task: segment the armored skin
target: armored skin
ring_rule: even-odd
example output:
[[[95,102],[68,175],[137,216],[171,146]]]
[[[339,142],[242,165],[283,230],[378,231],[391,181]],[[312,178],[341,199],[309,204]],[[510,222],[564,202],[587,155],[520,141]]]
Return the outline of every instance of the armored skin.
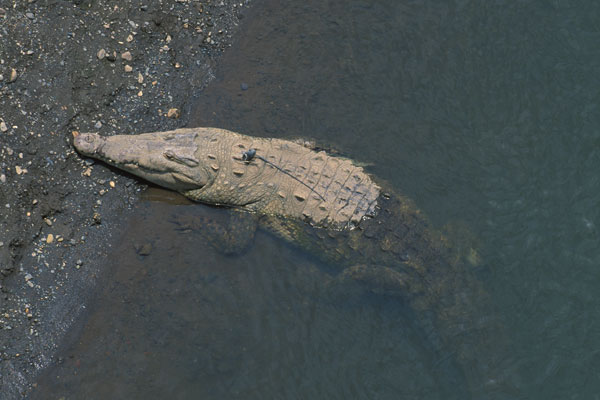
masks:
[[[99,159],[156,184],[179,192],[194,201],[232,207],[234,212],[243,211],[257,220],[262,227],[342,268],[338,278],[356,280],[372,291],[402,296],[413,307],[431,339],[441,348],[452,352],[463,373],[474,398],[486,398],[492,393],[510,396],[513,389],[506,376],[505,363],[508,357],[502,325],[495,316],[489,297],[470,271],[471,266],[464,262],[464,255],[454,250],[447,238],[433,227],[410,199],[386,189],[350,160],[314,150],[299,143],[280,139],[252,137],[217,128],[193,128],[163,132],[105,137],[92,133],[78,134],[74,137],[74,147],[83,155]]]

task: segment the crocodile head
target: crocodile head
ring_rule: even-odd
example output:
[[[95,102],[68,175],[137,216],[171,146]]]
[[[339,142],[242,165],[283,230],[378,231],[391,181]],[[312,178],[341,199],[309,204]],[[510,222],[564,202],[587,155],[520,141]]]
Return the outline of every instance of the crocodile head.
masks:
[[[95,133],[74,133],[73,144],[80,154],[101,160],[109,164],[133,174],[158,185],[180,192],[199,189],[210,183],[212,178],[209,170],[199,163],[196,154],[199,145],[195,141],[198,133],[190,132],[174,133],[165,132],[136,135],[119,135],[107,137],[101,136]]]

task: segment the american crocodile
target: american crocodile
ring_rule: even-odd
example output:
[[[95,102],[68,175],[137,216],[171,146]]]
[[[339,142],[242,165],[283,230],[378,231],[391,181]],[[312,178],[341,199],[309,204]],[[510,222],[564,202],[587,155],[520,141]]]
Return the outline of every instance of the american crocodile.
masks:
[[[260,224],[281,237],[302,247],[343,268],[339,275],[340,279],[356,281],[376,292],[399,295],[405,298],[429,328],[428,333],[438,341],[440,348],[449,349],[461,367],[471,392],[475,398],[488,398],[489,393],[512,390],[504,366],[507,355],[501,325],[491,311],[490,301],[480,282],[474,277],[461,254],[455,251],[446,236],[433,228],[426,218],[410,199],[386,189],[352,161],[315,150],[303,144],[281,139],[252,137],[216,128],[194,128],[135,135],[120,135],[105,137],[93,133],[77,134],[74,138],[74,147],[83,155],[96,158],[161,186],[174,190],[195,201],[247,211],[258,219]]]

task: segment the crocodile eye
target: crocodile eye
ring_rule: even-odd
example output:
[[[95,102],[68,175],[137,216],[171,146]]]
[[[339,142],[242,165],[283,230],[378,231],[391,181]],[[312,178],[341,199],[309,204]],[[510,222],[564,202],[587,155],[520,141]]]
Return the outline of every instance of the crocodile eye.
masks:
[[[85,142],[91,143],[95,140],[94,139],[91,135],[87,135],[85,139],[87,141]]]

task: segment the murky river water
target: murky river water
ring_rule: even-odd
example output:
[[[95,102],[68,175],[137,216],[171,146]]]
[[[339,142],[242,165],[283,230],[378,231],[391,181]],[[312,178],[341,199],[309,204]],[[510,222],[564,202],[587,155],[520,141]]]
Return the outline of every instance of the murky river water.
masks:
[[[439,227],[449,222],[468,227],[476,238],[484,263],[477,272],[497,305],[514,345],[514,371],[520,378],[519,399],[600,399],[600,248],[599,244],[600,152],[600,3],[548,1],[435,2],[310,0],[280,2],[268,0],[252,9],[234,47],[224,57],[215,80],[196,97],[191,126],[216,126],[259,136],[311,138],[367,165],[368,170],[411,197]],[[49,371],[39,385],[38,398],[179,398],[299,399],[312,398],[435,399],[464,397],[462,381],[419,336],[406,309],[398,300],[355,294],[329,296],[324,283],[330,271],[315,258],[259,231],[251,248],[241,256],[223,256],[191,234],[177,233],[167,219],[180,211],[221,215],[225,212],[188,203],[167,192],[151,188],[107,267],[109,272],[86,322],[66,341],[62,364]]]

